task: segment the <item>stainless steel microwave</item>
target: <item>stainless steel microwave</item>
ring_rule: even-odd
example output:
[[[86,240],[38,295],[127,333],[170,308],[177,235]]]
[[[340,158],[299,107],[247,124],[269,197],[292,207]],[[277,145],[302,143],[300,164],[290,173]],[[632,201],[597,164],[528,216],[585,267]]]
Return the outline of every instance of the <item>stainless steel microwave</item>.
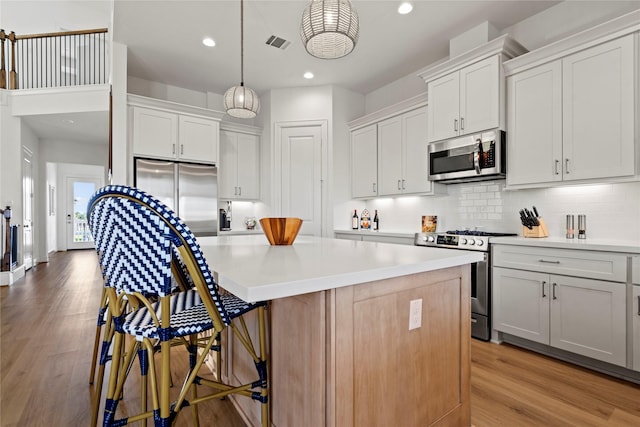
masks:
[[[503,178],[506,176],[506,149],[505,132],[501,130],[492,130],[481,133],[438,142],[430,143],[428,148],[429,164],[429,180],[445,183],[468,182]]]

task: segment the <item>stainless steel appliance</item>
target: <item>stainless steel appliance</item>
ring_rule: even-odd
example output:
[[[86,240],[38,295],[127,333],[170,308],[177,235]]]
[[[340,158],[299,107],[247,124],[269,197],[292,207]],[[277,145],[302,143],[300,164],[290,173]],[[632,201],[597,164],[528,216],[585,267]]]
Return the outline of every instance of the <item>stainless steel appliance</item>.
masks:
[[[492,130],[486,132],[438,142],[430,143],[428,147],[429,163],[429,180],[445,183],[468,182],[502,178],[506,177],[506,144],[504,131],[498,130]]]
[[[490,340],[491,336],[491,277],[490,244],[491,237],[506,236],[516,236],[516,233],[504,233],[463,230],[456,230],[443,233],[415,233],[414,245],[420,246],[480,251],[484,253],[484,260],[471,265],[471,307],[472,337],[486,341]]]
[[[174,210],[197,236],[217,236],[218,228],[217,187],[217,170],[216,166],[198,164],[136,158],[134,165],[134,186],[152,195]]]

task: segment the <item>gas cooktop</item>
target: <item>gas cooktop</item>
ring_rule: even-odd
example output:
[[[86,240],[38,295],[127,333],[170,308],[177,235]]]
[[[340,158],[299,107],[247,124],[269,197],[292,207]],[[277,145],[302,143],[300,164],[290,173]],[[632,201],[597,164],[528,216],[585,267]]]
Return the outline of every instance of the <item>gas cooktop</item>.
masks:
[[[476,230],[452,230],[450,231],[446,231],[445,234],[457,235],[474,236],[500,237],[509,236],[515,236],[518,234],[514,233],[492,232],[487,232]]]

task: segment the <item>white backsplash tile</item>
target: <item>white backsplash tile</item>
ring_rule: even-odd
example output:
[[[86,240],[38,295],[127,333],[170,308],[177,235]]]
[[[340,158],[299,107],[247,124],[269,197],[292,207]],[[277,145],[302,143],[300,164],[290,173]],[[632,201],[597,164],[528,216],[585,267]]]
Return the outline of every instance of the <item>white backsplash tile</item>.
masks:
[[[448,196],[400,197],[347,202],[335,213],[334,222],[337,228],[347,228],[350,223],[348,210],[367,208],[372,213],[378,208],[380,220],[380,231],[406,232],[412,233],[420,230],[422,215],[438,215],[438,231],[465,228],[477,228],[484,231],[497,231],[522,233],[518,210],[526,207],[530,209],[535,205],[545,221],[551,236],[561,237],[565,235],[565,214],[585,214],[587,218],[587,238],[604,238],[640,240],[640,182],[591,185],[579,185],[542,189],[516,190],[504,190],[504,181],[488,181],[480,183],[469,183],[448,185]],[[345,216],[341,222],[337,220],[338,215]]]

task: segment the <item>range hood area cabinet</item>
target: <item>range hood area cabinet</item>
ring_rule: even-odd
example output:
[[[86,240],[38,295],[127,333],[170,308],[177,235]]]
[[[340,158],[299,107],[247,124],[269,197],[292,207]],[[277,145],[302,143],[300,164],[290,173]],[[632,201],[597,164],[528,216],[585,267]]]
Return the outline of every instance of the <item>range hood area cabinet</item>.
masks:
[[[427,136],[428,143],[479,132],[489,129],[505,129],[505,86],[502,62],[526,52],[526,49],[514,40],[505,35],[440,64],[423,70],[417,74],[426,81],[428,101]]]
[[[447,192],[442,184],[434,183],[428,180],[428,159],[426,135],[427,131],[427,107],[423,105],[398,114],[389,116],[351,131],[351,178],[353,198],[370,198],[378,196],[392,196],[412,194],[431,195]]]
[[[219,177],[219,199],[224,200],[258,200],[260,195],[259,179],[260,135],[225,129],[220,132],[220,154]]]
[[[611,24],[606,24],[607,36],[600,37],[601,27],[538,50],[505,63],[507,78],[507,126],[508,144],[506,185],[512,188],[543,187],[559,183],[588,182],[595,179],[619,180],[634,179],[636,158],[638,153],[634,136],[636,123],[635,113],[638,73],[634,69],[637,58],[637,34],[629,34],[611,39]],[[631,29],[640,27],[640,14],[636,13],[635,24]]]

